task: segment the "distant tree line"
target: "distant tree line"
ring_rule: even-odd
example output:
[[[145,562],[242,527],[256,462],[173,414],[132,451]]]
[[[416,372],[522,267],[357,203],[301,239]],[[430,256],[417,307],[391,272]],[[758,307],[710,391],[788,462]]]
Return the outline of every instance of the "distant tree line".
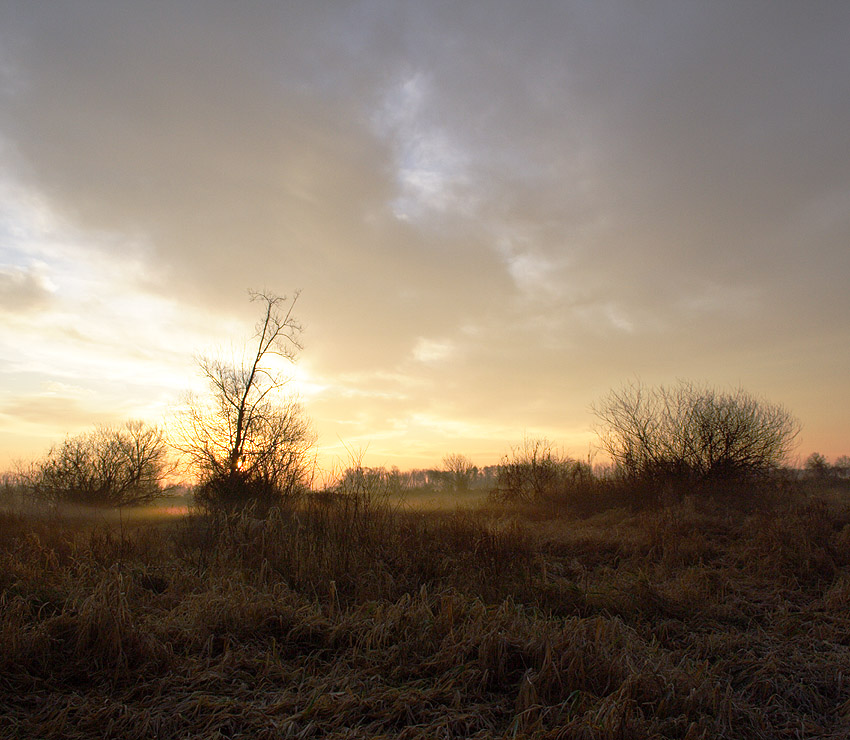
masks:
[[[451,454],[444,457],[444,467],[401,470],[397,467],[369,467],[358,464],[345,468],[326,489],[332,489],[344,481],[348,481],[357,476],[366,476],[371,480],[380,482],[382,486],[395,493],[401,493],[408,491],[460,494],[477,491],[490,490],[497,480],[499,465],[477,466],[466,457],[458,454]]]
[[[802,471],[805,477],[811,480],[822,482],[829,481],[845,481],[850,480],[850,456],[846,455],[839,456],[833,463],[829,463],[825,456],[816,452],[810,455],[806,460]]]

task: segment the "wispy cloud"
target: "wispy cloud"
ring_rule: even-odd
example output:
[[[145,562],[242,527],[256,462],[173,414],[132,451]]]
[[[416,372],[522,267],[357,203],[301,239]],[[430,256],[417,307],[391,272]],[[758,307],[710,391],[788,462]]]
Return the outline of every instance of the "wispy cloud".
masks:
[[[413,357],[417,362],[426,363],[442,362],[450,358],[455,350],[454,344],[451,340],[445,339],[432,339],[420,337],[415,342],[412,352]]]
[[[55,285],[48,276],[45,264],[36,262],[25,268],[14,266],[0,267],[0,311],[4,311],[11,313],[24,313],[43,308],[47,305],[56,289]]]

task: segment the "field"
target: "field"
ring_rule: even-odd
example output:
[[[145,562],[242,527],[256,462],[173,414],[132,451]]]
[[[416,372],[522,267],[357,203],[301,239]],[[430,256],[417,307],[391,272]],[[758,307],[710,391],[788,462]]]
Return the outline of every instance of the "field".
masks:
[[[648,512],[610,511],[583,518],[487,505],[457,511],[415,510],[371,499],[317,499],[260,523],[246,518],[217,522],[198,516],[110,521],[4,513],[0,522],[0,738],[375,738],[850,738],[850,511],[836,498],[799,497],[746,511],[691,501]]]

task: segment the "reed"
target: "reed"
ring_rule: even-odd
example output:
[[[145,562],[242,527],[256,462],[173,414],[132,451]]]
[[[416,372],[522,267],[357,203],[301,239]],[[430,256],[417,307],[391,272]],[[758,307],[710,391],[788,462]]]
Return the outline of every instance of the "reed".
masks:
[[[134,526],[5,513],[0,519],[0,738],[326,737],[331,738],[755,738],[850,737],[850,647],[850,570],[848,514],[840,505],[816,502],[758,512],[708,512],[685,504],[637,514],[622,510],[585,518],[531,516],[492,506],[476,510],[424,513],[391,506],[386,498],[366,502],[325,495],[273,515],[260,526],[247,516],[216,520],[199,516]]]

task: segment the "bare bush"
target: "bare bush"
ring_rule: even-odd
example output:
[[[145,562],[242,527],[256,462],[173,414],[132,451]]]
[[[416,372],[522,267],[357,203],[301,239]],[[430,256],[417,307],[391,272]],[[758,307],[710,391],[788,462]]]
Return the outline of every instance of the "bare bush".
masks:
[[[22,485],[21,477],[19,472],[11,471],[4,471],[0,476],[0,505],[9,507],[13,507],[21,503]]]
[[[507,502],[518,503],[565,502],[578,499],[590,493],[594,479],[590,465],[558,453],[546,439],[525,439],[522,444],[512,450],[503,460],[498,469],[495,493],[497,498]]]
[[[19,469],[18,480],[25,494],[32,498],[53,503],[71,503],[98,506],[121,506],[147,503],[161,496],[165,491],[165,479],[174,469],[168,458],[168,448],[162,430],[139,421],[131,421],[120,428],[99,427],[93,431],[67,438],[62,444],[52,448],[44,458]]]
[[[599,434],[602,446],[626,479],[650,485],[754,482],[764,479],[776,470],[791,451],[799,429],[799,423],[785,407],[767,402],[741,389],[724,392],[681,380],[676,386],[649,388],[639,383],[632,383],[612,392],[592,407],[601,424]]]

